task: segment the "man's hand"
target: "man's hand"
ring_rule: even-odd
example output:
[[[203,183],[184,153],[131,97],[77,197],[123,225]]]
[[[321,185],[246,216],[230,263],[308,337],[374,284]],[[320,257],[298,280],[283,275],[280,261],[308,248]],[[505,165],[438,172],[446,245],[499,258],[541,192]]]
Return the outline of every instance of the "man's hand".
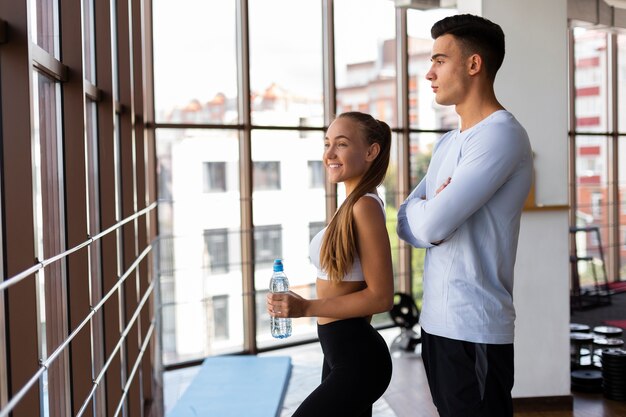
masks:
[[[448,177],[446,181],[436,190],[436,195],[438,194],[449,185],[451,181],[451,177]]]
[[[449,185],[451,181],[451,177],[448,177],[444,182],[436,191],[436,195],[438,194]],[[426,200],[426,195],[422,195],[420,198],[423,200]]]
[[[436,195],[438,194],[449,185],[451,181],[451,177],[448,177],[444,182],[436,191]],[[435,246],[440,244],[444,241],[442,240],[441,240],[437,242],[430,242]]]

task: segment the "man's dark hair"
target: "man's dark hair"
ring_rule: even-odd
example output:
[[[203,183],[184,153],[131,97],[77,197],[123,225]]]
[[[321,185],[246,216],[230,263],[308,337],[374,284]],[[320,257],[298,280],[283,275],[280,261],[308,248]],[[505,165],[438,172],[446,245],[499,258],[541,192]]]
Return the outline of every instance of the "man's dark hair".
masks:
[[[431,29],[431,35],[434,40],[441,36],[447,34],[453,35],[459,42],[462,50],[464,54],[468,55],[476,53],[481,56],[487,75],[491,80],[495,80],[495,76],[503,61],[505,53],[505,36],[500,26],[482,17],[469,14],[461,14],[447,17],[435,23]]]

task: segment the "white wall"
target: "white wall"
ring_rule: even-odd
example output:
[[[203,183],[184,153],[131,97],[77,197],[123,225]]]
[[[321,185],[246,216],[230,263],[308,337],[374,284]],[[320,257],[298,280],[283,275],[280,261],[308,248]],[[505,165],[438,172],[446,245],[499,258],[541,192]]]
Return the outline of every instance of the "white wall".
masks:
[[[459,13],[474,13],[479,14],[501,25],[506,36],[506,54],[504,63],[496,79],[496,93],[501,102],[525,127],[528,132],[535,155],[535,171],[536,203],[547,205],[567,205],[567,0],[458,0]],[[514,299],[517,313],[515,351],[515,382],[513,396],[517,398],[570,395],[569,342],[569,319],[568,215],[566,210],[524,212],[522,221],[515,273]]]
[[[537,397],[570,395],[569,297],[568,242],[567,238],[568,220],[566,211],[557,211],[543,212],[526,212],[522,219],[515,275],[514,300],[517,314],[515,348],[515,383],[513,391],[513,397]]]

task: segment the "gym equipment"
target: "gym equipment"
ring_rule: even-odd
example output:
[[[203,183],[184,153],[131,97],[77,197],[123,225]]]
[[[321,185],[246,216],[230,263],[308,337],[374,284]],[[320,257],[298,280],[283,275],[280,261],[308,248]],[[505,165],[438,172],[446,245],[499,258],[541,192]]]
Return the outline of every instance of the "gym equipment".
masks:
[[[394,295],[394,304],[389,313],[395,325],[401,328],[401,332],[392,342],[390,348],[390,352],[402,352],[415,353],[416,348],[421,342],[421,335],[414,330],[414,326],[418,324],[419,320],[419,309],[412,297],[408,294],[397,291]]]

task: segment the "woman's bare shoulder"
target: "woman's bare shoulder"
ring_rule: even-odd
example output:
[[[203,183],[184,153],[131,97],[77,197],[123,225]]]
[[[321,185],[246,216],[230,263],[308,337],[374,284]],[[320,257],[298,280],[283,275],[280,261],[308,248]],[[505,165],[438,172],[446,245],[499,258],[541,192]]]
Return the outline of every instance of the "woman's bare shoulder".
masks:
[[[358,217],[365,216],[370,216],[376,214],[383,215],[383,209],[380,200],[376,197],[369,195],[364,195],[358,200],[356,202],[353,207],[353,215]]]

